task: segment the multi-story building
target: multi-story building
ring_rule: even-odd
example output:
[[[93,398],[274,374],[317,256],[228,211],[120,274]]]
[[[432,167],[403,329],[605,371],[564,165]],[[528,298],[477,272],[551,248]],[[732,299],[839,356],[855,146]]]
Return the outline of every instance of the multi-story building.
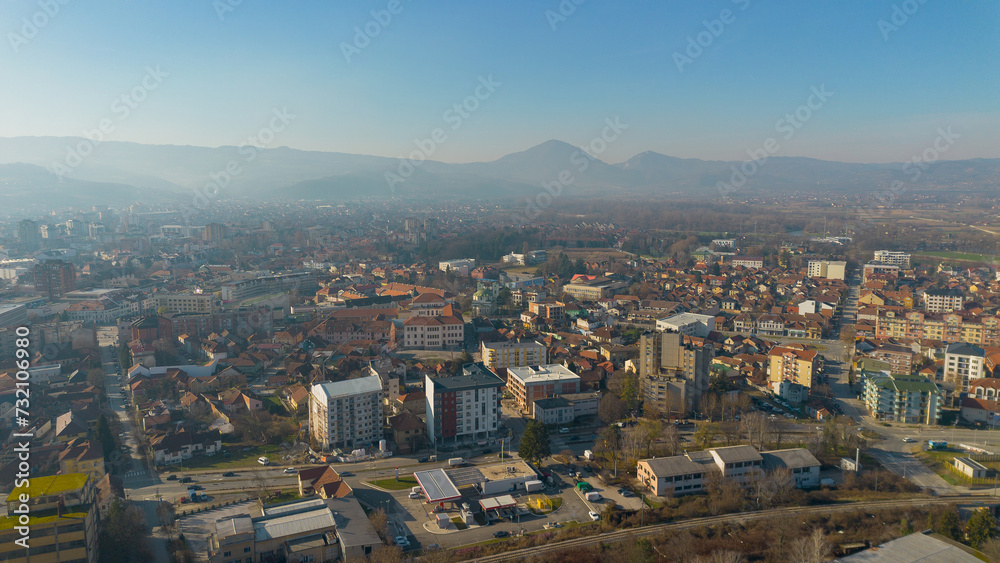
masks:
[[[733,257],[731,263],[734,267],[739,266],[751,269],[759,269],[763,268],[763,258],[760,257],[737,256],[739,257]]]
[[[439,262],[439,269],[444,272],[450,272],[460,276],[468,276],[471,271],[476,267],[476,259],[460,259],[444,261]]]
[[[950,312],[962,309],[965,299],[964,293],[960,289],[954,288],[948,288],[942,289],[936,288],[932,288],[925,291],[922,297],[923,305],[925,311],[933,313],[937,313]]]
[[[51,300],[59,299],[65,294],[75,290],[75,270],[74,265],[57,259],[43,261],[34,266],[34,282],[36,291],[46,296]]]
[[[964,342],[984,346],[1000,346],[1000,320],[995,316],[970,317],[955,313],[946,313],[938,315],[928,315],[919,311],[912,311],[901,313],[890,311],[880,311],[875,320],[875,336],[880,339],[903,338],[914,340],[934,340],[950,343]]]
[[[19,563],[95,563],[98,559],[98,511],[95,503],[96,495],[95,482],[88,473],[72,473],[28,479],[25,487],[15,487],[7,498],[7,516],[0,518],[0,561]],[[25,514],[30,537],[27,548],[15,542],[22,537],[18,527],[25,526],[19,514]],[[22,502],[22,495],[28,495],[28,502]]]
[[[693,409],[697,409],[703,394],[709,389],[709,372],[714,350],[710,345],[699,345],[696,340],[677,333],[645,333],[640,338],[639,373],[644,399],[647,405],[653,406],[664,413],[685,413]]]
[[[41,245],[41,236],[38,223],[29,219],[25,219],[17,223],[17,229],[18,239],[25,250],[31,251],[38,250]]]
[[[377,375],[335,382],[327,382],[313,385],[311,392],[309,411],[310,436],[324,450],[339,448],[347,450],[375,444],[382,438],[382,385]]]
[[[946,350],[943,375],[945,385],[957,395],[967,391],[972,381],[985,377],[985,350],[973,344],[961,342],[949,345]]]
[[[899,375],[907,375],[911,373],[913,360],[915,354],[909,347],[898,344],[886,343],[868,354],[870,358],[886,362],[890,365],[891,373]]]
[[[681,455],[659,458],[640,460],[637,467],[637,478],[651,493],[658,496],[675,495],[703,492],[709,475],[715,474],[744,484],[754,476],[779,469],[786,469],[791,472],[797,488],[819,487],[820,462],[808,450],[799,448],[761,452],[750,446],[730,446],[701,451],[693,451]]]
[[[196,293],[189,294],[157,294],[154,298],[156,307],[158,312],[199,313],[208,313],[212,312],[213,298],[212,294]]]
[[[431,317],[423,316],[413,316],[403,322],[403,347],[409,349],[439,349],[460,346],[465,342],[465,324],[463,320],[455,316],[448,315]]]
[[[228,309],[211,313],[167,313],[158,317],[158,332],[160,338],[175,338],[184,334],[201,337],[207,336],[213,332],[220,333],[226,330],[233,332],[241,336],[248,336],[252,334],[270,334],[272,330],[272,313],[269,307],[241,307],[233,309]]]
[[[900,251],[878,250],[874,252],[873,261],[882,263],[895,265],[903,269],[909,269],[911,265],[911,255]]]
[[[275,293],[285,293],[304,286],[314,284],[316,275],[312,272],[297,272],[291,273],[260,277],[225,283],[221,287],[221,297],[224,302],[238,301]]]
[[[798,384],[811,389],[818,370],[817,351],[780,346],[776,346],[769,351],[768,373],[770,383],[785,380]]]
[[[5,305],[0,303],[0,328],[9,327],[13,327],[27,324],[28,320],[27,307],[23,304]]]
[[[556,324],[562,324],[565,320],[565,304],[558,301],[538,301],[529,304],[529,312],[535,314],[544,319],[550,319]]]
[[[656,330],[667,332],[674,332],[690,336],[694,336],[704,338],[708,336],[710,332],[715,331],[716,318],[711,315],[704,315],[692,313],[682,313],[661,319],[656,321]]]
[[[808,263],[808,277],[844,280],[846,276],[846,261],[810,260]]]
[[[870,280],[874,276],[887,276],[898,277],[900,269],[900,266],[893,264],[889,264],[878,262],[869,262],[863,266],[863,281],[866,282]]]
[[[580,391],[580,377],[561,364],[546,364],[544,365],[512,366],[507,367],[507,388],[513,395],[520,411],[529,414],[532,410],[532,404],[535,400],[553,397],[565,394],[574,394]]]
[[[425,376],[426,414],[428,437],[431,443],[441,444],[466,442],[492,439],[497,437],[501,418],[500,409],[501,389],[504,385],[503,380],[481,363],[465,364],[460,375],[440,377]]]
[[[490,369],[547,364],[547,348],[536,340],[520,340],[489,342],[481,342],[481,356],[483,364]]]
[[[597,301],[603,298],[611,297],[616,292],[628,286],[628,284],[605,277],[578,275],[570,283],[563,286],[563,291],[578,300],[583,301]]]
[[[934,425],[939,420],[943,393],[936,384],[923,377],[902,376],[878,374],[868,374],[864,380],[863,400],[870,414],[877,419],[882,420]]]

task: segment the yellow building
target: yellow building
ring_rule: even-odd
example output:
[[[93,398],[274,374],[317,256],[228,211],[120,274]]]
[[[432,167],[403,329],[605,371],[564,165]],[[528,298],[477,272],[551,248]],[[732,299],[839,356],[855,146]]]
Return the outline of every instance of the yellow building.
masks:
[[[94,502],[96,493],[95,482],[87,473],[74,473],[28,479],[24,487],[15,487],[7,498],[8,516],[0,518],[0,561],[19,563],[95,563],[97,559],[98,517]]]
[[[96,443],[92,445],[89,440],[75,439],[67,443],[66,447],[59,455],[60,473],[64,475],[74,473],[85,473],[91,475],[91,480],[96,483],[106,474],[102,448]]]
[[[788,380],[808,388],[812,387],[814,378],[817,372],[816,350],[804,350],[795,348],[776,346],[769,352],[769,368],[768,373],[770,382],[778,382],[784,380]]]

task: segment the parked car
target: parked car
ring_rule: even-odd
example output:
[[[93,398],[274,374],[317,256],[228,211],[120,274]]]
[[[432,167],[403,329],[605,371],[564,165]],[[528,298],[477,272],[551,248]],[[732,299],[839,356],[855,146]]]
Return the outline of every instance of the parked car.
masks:
[[[178,480],[181,483],[190,483],[194,480],[190,477],[186,476]]]
[[[419,493],[414,492],[410,492],[408,495],[410,499],[417,499],[421,498],[421,494]]]
[[[570,431],[571,430],[567,427],[562,427],[564,428],[560,428],[559,433],[562,434],[568,434]]]
[[[297,473],[297,470],[293,467],[289,467],[284,469],[283,473],[288,474],[293,474]]]
[[[419,464],[420,463],[425,463],[429,461],[429,458],[427,457],[422,457],[417,460]]]
[[[597,512],[593,511],[589,511],[589,515],[592,521],[600,521],[601,517]]]
[[[410,543],[408,539],[404,536],[396,536],[394,539],[395,544],[400,547],[404,549],[410,547]]]
[[[493,538],[505,538],[510,536],[510,532],[501,530],[501,531],[494,532],[493,536],[495,537]]]
[[[352,472],[348,471],[343,471],[338,473],[342,477],[352,477],[356,475]]]

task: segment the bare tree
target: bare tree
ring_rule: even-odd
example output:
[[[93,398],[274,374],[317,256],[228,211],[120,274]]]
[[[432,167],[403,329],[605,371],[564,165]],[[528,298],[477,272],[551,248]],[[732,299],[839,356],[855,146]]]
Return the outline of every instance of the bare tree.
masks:
[[[818,528],[814,528],[810,535],[795,540],[789,545],[788,554],[788,561],[796,563],[820,563],[824,561],[831,552],[831,546],[827,543],[822,529]]]
[[[156,508],[156,513],[159,520],[164,531],[166,531],[169,540],[173,540],[174,534],[175,513],[174,506],[168,502],[160,502]]]
[[[767,435],[770,430],[771,422],[763,413],[757,412],[751,412],[742,417],[739,427],[742,434],[746,436],[748,444],[754,447],[762,448]]]
[[[260,501],[262,503],[267,502],[271,495],[271,487],[266,476],[262,470],[256,467],[251,470],[250,488]]]
[[[677,428],[673,425],[668,425],[663,428],[660,437],[662,440],[663,447],[665,448],[665,455],[674,456],[680,448],[680,437]]]
[[[393,545],[383,545],[373,551],[366,559],[369,563],[398,563],[402,561],[402,551],[400,547]]]
[[[713,393],[708,393],[703,398],[702,403],[703,409],[708,418],[708,422],[713,422],[715,414],[719,409],[719,398],[717,394]]]
[[[370,522],[381,539],[388,544],[389,540],[388,535],[388,517],[384,509],[379,508],[369,513],[368,517]]]

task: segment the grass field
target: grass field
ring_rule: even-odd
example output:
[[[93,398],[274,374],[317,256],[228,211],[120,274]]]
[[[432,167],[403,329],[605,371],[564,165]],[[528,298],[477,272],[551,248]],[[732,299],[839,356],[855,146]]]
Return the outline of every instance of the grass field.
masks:
[[[366,481],[368,483],[387,490],[402,490],[411,488],[419,484],[413,476],[400,476],[399,480],[392,478],[384,479],[373,481]]]
[[[181,465],[174,465],[162,471],[164,473],[194,470],[223,469],[232,469],[251,466],[259,466],[257,459],[262,456],[268,456],[272,462],[277,461],[276,457],[280,450],[279,446],[273,445],[244,446],[244,444],[228,444],[224,443],[223,447],[232,455],[226,456],[221,453],[211,456],[196,457],[186,461]],[[249,451],[242,451],[242,447],[249,447]]]
[[[927,252],[914,253],[914,256],[921,257],[926,257],[975,262],[991,262],[995,261],[999,258],[994,255],[969,253],[945,251],[925,251]]]
[[[939,475],[947,482],[952,485],[960,485],[967,484],[948,468],[954,458],[964,454],[960,452],[935,450],[937,451],[919,451],[914,453],[915,457],[922,461],[926,466]]]

